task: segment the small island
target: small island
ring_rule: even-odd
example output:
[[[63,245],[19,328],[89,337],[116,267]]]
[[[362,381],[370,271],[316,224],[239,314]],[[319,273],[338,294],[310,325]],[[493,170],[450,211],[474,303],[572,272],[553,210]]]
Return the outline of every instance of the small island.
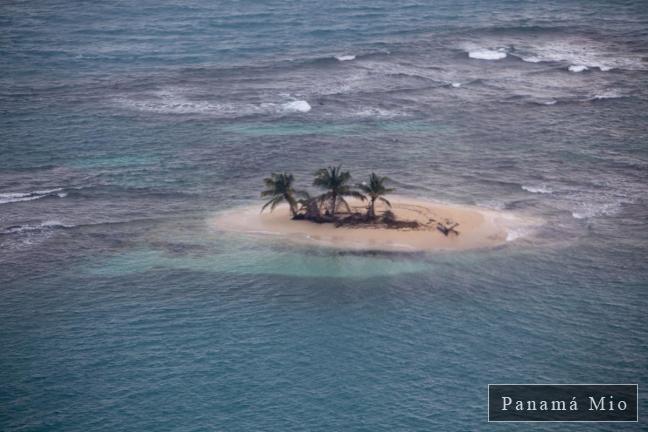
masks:
[[[353,187],[351,183],[352,177],[349,171],[343,171],[341,166],[330,166],[316,171],[312,185],[324,191],[315,197],[306,191],[294,189],[294,175],[287,173],[274,173],[263,181],[267,189],[261,192],[261,197],[272,198],[262,207],[262,211],[269,207],[272,212],[278,204],[287,203],[293,220],[306,220],[317,223],[331,223],[338,227],[380,227],[386,229],[417,229],[434,226],[446,236],[450,234],[459,235],[457,228],[459,224],[448,219],[441,221],[431,217],[423,224],[416,218],[409,220],[399,220],[391,209],[392,205],[385,196],[396,190],[388,187],[389,177],[381,177],[372,172],[367,182],[359,183]],[[348,198],[368,203],[362,212],[348,204]],[[380,203],[388,207],[379,215],[376,210],[376,203]]]
[[[313,193],[296,187],[295,178],[291,173],[273,173],[264,180],[265,189],[260,194],[266,201],[259,212],[258,207],[241,208],[219,214],[214,220],[214,225],[221,230],[268,236],[291,241],[348,249],[367,250],[407,251],[472,249],[496,246],[504,243],[510,238],[509,231],[517,218],[513,215],[491,210],[467,206],[457,206],[395,195],[389,178],[372,172],[365,182],[354,183],[350,171],[344,171],[341,166],[331,166],[315,171],[312,185],[320,193]]]

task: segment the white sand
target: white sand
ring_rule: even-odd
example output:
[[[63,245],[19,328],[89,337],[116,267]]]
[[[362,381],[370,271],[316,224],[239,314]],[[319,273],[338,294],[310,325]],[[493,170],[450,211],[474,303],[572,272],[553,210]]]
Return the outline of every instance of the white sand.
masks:
[[[282,240],[347,249],[364,250],[413,251],[436,250],[462,250],[492,247],[504,244],[509,236],[509,226],[517,218],[512,214],[474,207],[443,204],[402,197],[389,197],[397,220],[415,220],[424,226],[416,229],[391,229],[378,226],[352,226],[335,227],[333,223],[319,224],[304,220],[291,220],[287,205],[278,206],[273,212],[260,213],[261,204],[254,206],[242,207],[218,214],[212,222],[217,229],[225,231],[261,235],[277,241]],[[458,235],[450,233],[447,237],[435,228],[438,222],[457,222]],[[367,205],[357,201],[349,201],[354,210],[364,212]],[[386,206],[376,204],[377,215],[381,215]]]

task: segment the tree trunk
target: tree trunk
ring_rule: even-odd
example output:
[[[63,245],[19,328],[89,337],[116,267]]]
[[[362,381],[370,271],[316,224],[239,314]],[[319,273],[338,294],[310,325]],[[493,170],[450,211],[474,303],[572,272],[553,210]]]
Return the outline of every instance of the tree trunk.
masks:
[[[293,204],[293,203],[287,195],[283,195],[285,200],[289,205],[292,217],[294,218],[297,214],[297,213]]]
[[[376,198],[372,198],[371,201],[371,205],[370,210],[371,208],[370,218],[373,219],[375,218],[375,204]]]
[[[307,203],[306,216],[307,219],[316,220],[320,218],[321,218],[321,208],[320,203],[315,200],[311,200]]]
[[[332,204],[331,215],[334,216],[335,216],[336,209],[337,203],[337,194],[334,192],[332,196]]]

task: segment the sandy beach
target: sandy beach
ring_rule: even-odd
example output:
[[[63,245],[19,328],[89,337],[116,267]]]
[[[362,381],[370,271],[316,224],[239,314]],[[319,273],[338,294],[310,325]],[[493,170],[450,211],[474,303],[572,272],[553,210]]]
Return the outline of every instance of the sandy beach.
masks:
[[[392,210],[398,221],[416,221],[420,224],[419,228],[387,228],[381,225],[337,226],[331,223],[318,224],[310,221],[290,219],[288,205],[278,206],[274,211],[260,213],[259,205],[237,208],[218,214],[211,222],[216,229],[224,231],[266,236],[275,241],[278,239],[316,245],[358,250],[414,251],[439,250],[462,250],[493,247],[503,244],[509,239],[511,226],[515,225],[517,217],[509,213],[467,206],[460,206],[402,197],[391,198]],[[455,233],[451,232],[446,236],[436,228],[439,222],[448,225],[458,223]],[[360,202],[350,200],[352,211],[365,212],[365,205]],[[384,205],[376,205],[378,216],[386,209]]]

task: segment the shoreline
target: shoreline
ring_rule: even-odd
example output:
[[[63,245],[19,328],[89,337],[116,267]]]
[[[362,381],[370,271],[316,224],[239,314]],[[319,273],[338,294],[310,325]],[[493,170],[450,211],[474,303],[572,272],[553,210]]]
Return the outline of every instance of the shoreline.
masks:
[[[424,200],[419,198],[397,196],[390,199],[392,203],[392,211],[399,221],[415,221],[419,223],[419,228],[391,228],[378,224],[344,225],[336,227],[333,223],[317,223],[307,220],[291,220],[288,205],[280,205],[272,212],[260,212],[261,205],[248,205],[232,209],[219,213],[208,221],[210,225],[221,231],[260,236],[301,244],[351,250],[372,250],[409,252],[467,250],[498,247],[520,236],[512,236],[512,230],[522,222],[522,218],[509,212],[500,211],[471,206],[457,205]],[[458,223],[457,232],[446,235],[436,229],[437,222],[448,223]],[[349,200],[353,211],[364,211],[366,205],[356,200]],[[382,214],[386,207],[377,205],[377,213]]]

